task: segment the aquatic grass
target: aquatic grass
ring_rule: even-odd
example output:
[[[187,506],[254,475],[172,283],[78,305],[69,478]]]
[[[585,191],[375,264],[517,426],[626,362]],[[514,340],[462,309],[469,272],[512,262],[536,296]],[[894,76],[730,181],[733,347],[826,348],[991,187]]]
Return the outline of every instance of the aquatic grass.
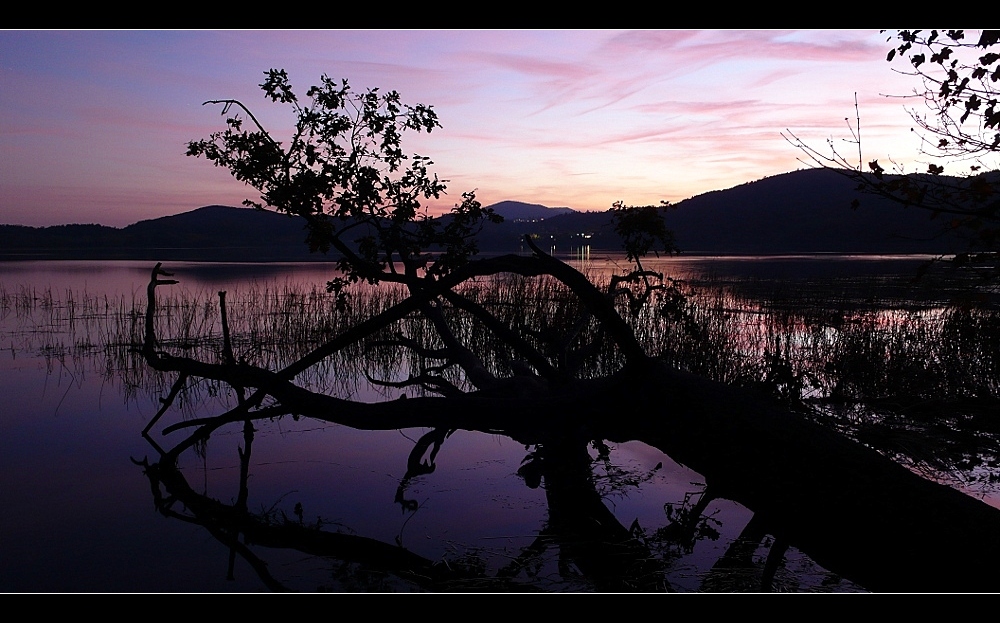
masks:
[[[965,483],[996,484],[1000,477],[1000,313],[995,297],[967,296],[943,302],[936,297],[899,299],[897,290],[885,296],[879,282],[814,283],[798,288],[779,282],[703,278],[696,281],[668,280],[646,306],[632,309],[624,296],[617,300],[618,309],[648,352],[673,367],[769,394],[905,464]],[[43,359],[50,373],[73,380],[95,372],[117,388],[124,401],[158,409],[175,380],[152,370],[139,351],[144,335],[145,296],[134,293],[113,297],[81,289],[56,292],[43,286],[0,286],[0,343],[12,358],[25,354]],[[342,309],[323,286],[253,281],[227,292],[226,306],[235,358],[278,370],[341,332],[403,300],[406,293],[399,286],[355,284],[350,306]],[[550,278],[503,276],[467,282],[458,292],[485,307],[556,364],[559,340],[573,350],[592,343],[597,346],[583,358],[578,373],[585,377],[607,376],[620,370],[624,360],[566,287]],[[298,376],[297,382],[313,390],[347,398],[390,399],[418,389],[381,386],[435,370],[457,387],[470,388],[459,369],[399,347],[398,337],[427,349],[443,347],[426,318],[416,313],[321,362]],[[224,362],[218,291],[159,288],[156,322],[160,348],[206,361]],[[460,309],[443,305],[458,339],[478,353],[493,375],[510,377],[518,354]],[[233,388],[210,380],[188,384],[173,403],[182,418],[209,416],[230,408],[238,402]],[[595,272],[590,278],[606,290],[609,275]]]
[[[781,282],[702,278],[696,281],[668,280],[647,305],[633,310],[623,296],[615,304],[646,350],[670,366],[713,379],[767,393],[907,465],[946,478],[992,486],[1000,481],[1000,310],[996,297],[977,294],[899,298],[904,292],[881,281],[809,283],[797,288]],[[150,369],[139,350],[144,336],[145,298],[140,292],[113,297],[81,289],[57,291],[41,285],[0,285],[0,342],[5,357],[40,357],[49,373],[72,380],[96,373],[118,389],[123,400],[155,411],[175,380]],[[344,308],[320,285],[252,281],[226,293],[226,306],[234,357],[262,367],[279,370],[345,330],[405,299],[405,289],[387,284],[354,284],[351,304]],[[620,370],[624,360],[567,288],[552,278],[501,276],[468,281],[457,292],[488,309],[557,365],[559,342],[575,350],[592,343],[597,347],[582,357],[578,374],[585,377],[607,376]],[[444,361],[419,357],[413,349],[400,348],[398,338],[431,350],[444,346],[426,318],[414,313],[359,343],[353,344],[298,376],[297,382],[315,391],[373,401],[421,390],[380,385],[435,371],[458,387],[470,388],[457,366],[438,369]],[[156,323],[160,349],[206,361],[224,362],[219,291],[167,287],[158,289]],[[519,355],[466,313],[447,304],[441,307],[459,339],[477,353],[495,376],[511,376]],[[216,414],[237,404],[234,390],[218,382],[202,381],[188,384],[173,403],[183,419]],[[595,272],[589,277],[606,290],[610,276]]]
[[[632,310],[622,296],[618,308],[648,351],[671,366],[728,383],[761,389],[787,400],[846,403],[927,400],[996,399],[1000,391],[1000,310],[987,299],[968,297],[943,306],[903,304],[895,298],[880,298],[876,281],[848,293],[828,284],[826,292],[816,285],[799,289],[797,298],[788,296],[788,285],[745,282],[701,280],[697,286],[673,280],[644,307]],[[49,287],[0,285],[3,342],[11,351],[102,357],[104,374],[129,376],[127,383],[141,385],[148,371],[136,351],[143,338],[144,298],[133,293],[115,298],[74,289],[57,294]],[[355,284],[351,306],[341,309],[333,295],[316,286],[252,282],[226,295],[233,351],[238,359],[274,369],[287,365],[340,332],[404,299],[405,291],[398,286]],[[591,377],[615,373],[623,360],[565,286],[550,278],[504,276],[467,282],[458,292],[489,309],[539,351],[555,357],[558,339],[572,349],[593,342],[599,347],[584,359],[580,374]],[[425,318],[415,314],[324,363],[304,382],[354,393],[367,384],[366,377],[390,381],[418,375],[439,362],[421,359],[392,341],[399,335],[428,349],[442,346]],[[161,347],[205,360],[222,361],[222,332],[218,291],[193,291],[182,287],[159,289],[156,323]],[[459,339],[478,352],[494,374],[508,377],[517,354],[463,312],[445,305]],[[465,379],[452,367],[443,373],[460,387]],[[598,273],[590,277],[606,288],[608,276]]]

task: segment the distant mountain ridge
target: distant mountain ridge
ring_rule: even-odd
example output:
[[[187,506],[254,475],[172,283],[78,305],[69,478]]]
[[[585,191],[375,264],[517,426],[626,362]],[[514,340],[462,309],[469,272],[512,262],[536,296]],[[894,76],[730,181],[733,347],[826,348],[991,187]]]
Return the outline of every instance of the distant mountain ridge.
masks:
[[[487,206],[501,215],[508,221],[536,221],[563,215],[577,213],[577,211],[567,207],[549,207],[542,205],[508,200]]]
[[[305,222],[300,217],[243,207],[211,205],[179,214],[140,221],[122,228],[91,224],[74,224],[43,227],[0,225],[0,259],[144,259],[226,261],[318,261],[334,259],[324,255],[310,253],[305,244]],[[515,201],[504,201],[491,206],[509,223],[540,222],[553,216],[577,213],[569,208],[555,208]]]
[[[857,193],[855,182],[833,171],[808,168],[685,199],[667,212],[666,219],[682,252],[696,254],[852,253],[946,253],[969,250],[954,232],[942,235],[941,224],[931,219],[926,211],[905,208],[884,198]],[[122,259],[232,261],[294,261],[327,260],[336,258],[307,252],[303,219],[267,211],[212,205],[176,215],[141,221],[120,229],[98,225],[67,225],[39,228],[0,224],[0,259]],[[586,245],[595,250],[620,250],[609,212],[580,212],[567,207],[554,208],[517,201],[504,201],[490,206],[506,219],[502,224],[485,227],[478,240],[483,253],[521,251],[524,234],[533,235],[546,250],[565,251]],[[850,209],[853,198],[862,200],[860,209]]]
[[[857,191],[857,182],[837,172],[823,169],[806,169],[769,177],[721,191],[713,191],[682,201],[667,217],[667,225],[677,233],[679,245],[686,251],[696,253],[732,253],[736,254],[841,252],[846,253],[943,253],[968,250],[966,241],[956,231],[944,232],[945,219],[934,220],[928,211],[915,208],[907,208],[889,199]],[[857,210],[850,207],[853,199],[861,201]]]

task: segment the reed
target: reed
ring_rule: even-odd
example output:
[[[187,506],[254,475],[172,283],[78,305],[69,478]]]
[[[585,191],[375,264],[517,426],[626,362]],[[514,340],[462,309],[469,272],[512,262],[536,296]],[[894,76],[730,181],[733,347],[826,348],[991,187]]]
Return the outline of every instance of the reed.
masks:
[[[933,477],[992,487],[1000,484],[1000,307],[990,296],[970,296],[971,289],[935,289],[918,298],[901,298],[899,285],[875,281],[845,285],[812,283],[794,290],[779,282],[704,278],[695,283],[669,279],[645,307],[632,308],[622,296],[617,307],[648,352],[673,367],[771,395],[916,469],[928,470]],[[139,351],[144,335],[145,297],[134,293],[116,297],[83,289],[55,291],[49,286],[0,284],[0,342],[5,356],[39,358],[50,375],[68,375],[75,383],[94,373],[118,389],[123,401],[157,409],[175,381],[151,369]],[[351,304],[343,309],[324,288],[297,283],[251,282],[227,293],[227,314],[234,357],[262,367],[279,370],[350,327],[404,300],[406,291],[392,285],[355,284]],[[501,276],[466,283],[458,292],[488,309],[558,365],[552,337],[562,337],[571,350],[595,344],[576,372],[583,377],[603,377],[619,371],[624,360],[567,288],[552,278]],[[432,350],[444,346],[428,321],[417,313],[340,352],[298,376],[297,382],[313,390],[352,399],[381,400],[418,389],[389,389],[377,381],[398,381],[422,374],[442,361],[425,359],[399,345],[398,336]],[[219,292],[175,287],[158,289],[157,333],[161,348],[205,361],[224,362]],[[509,376],[518,354],[464,312],[444,306],[457,338],[476,352],[496,376]],[[237,403],[234,388],[204,380],[187,385],[173,403],[183,418],[216,415]],[[470,388],[456,366],[441,372],[454,386]],[[595,272],[590,279],[607,289],[609,276]]]
[[[907,309],[894,299],[858,298],[818,292],[790,303],[778,285],[769,295],[760,284],[751,284],[755,297],[746,297],[730,284],[701,283],[696,289],[677,280],[637,311],[620,299],[618,308],[646,349],[670,365],[721,381],[766,390],[784,399],[835,402],[884,402],[888,400],[930,400],[996,399],[1000,392],[1000,310],[986,301],[968,298],[950,304]],[[133,295],[114,298],[81,289],[56,293],[50,288],[0,286],[0,330],[11,351],[62,357],[98,357],[105,374],[128,376],[127,384],[142,385],[146,367],[134,351],[141,344],[145,301]],[[406,293],[396,286],[357,284],[351,306],[338,308],[334,296],[315,286],[253,282],[226,295],[234,355],[239,359],[271,368],[281,368],[349,327],[401,301]],[[542,352],[552,352],[544,337],[574,333],[568,343],[575,348],[593,341],[600,346],[579,370],[583,377],[613,374],[623,363],[611,343],[599,336],[597,323],[580,320],[583,309],[569,291],[554,279],[506,276],[467,283],[459,293],[487,308]],[[346,349],[308,378],[310,384],[353,392],[366,385],[365,376],[391,381],[421,372],[428,363],[415,356],[400,358],[400,350],[387,342],[399,334],[430,348],[442,347],[425,319],[414,315],[367,341]],[[222,331],[217,292],[161,287],[156,322],[161,347],[206,360],[222,361]],[[473,320],[448,307],[458,338],[475,350],[497,375],[507,375],[516,353]],[[452,382],[464,383],[457,371],[449,371]]]

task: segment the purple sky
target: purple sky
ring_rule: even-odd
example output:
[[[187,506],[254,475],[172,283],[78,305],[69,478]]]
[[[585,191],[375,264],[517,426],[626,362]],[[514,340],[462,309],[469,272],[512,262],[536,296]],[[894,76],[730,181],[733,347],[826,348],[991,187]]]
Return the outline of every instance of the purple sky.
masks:
[[[450,180],[448,198],[435,207],[444,209],[460,201],[462,191],[476,189],[484,205],[507,199],[600,211],[618,200],[638,204],[672,201],[801,168],[800,153],[779,135],[787,128],[817,147],[851,137],[844,117],[854,118],[855,91],[860,105],[865,160],[891,157],[917,169],[917,142],[902,100],[884,96],[909,94],[917,84],[885,62],[888,34],[869,31],[442,31],[0,31],[0,223],[38,226],[82,222],[119,226],[212,204],[236,205],[256,193],[204,160],[184,156],[186,143],[224,128],[220,108],[200,105],[208,99],[237,98],[249,105],[276,135],[292,125],[288,111],[266,104],[258,86],[268,68],[285,68],[300,96],[325,73],[334,79],[347,78],[356,90],[376,86],[401,92],[403,102],[433,104],[444,128],[427,135],[404,135],[403,151],[432,157],[439,177]],[[846,153],[855,153],[854,146],[840,142]]]

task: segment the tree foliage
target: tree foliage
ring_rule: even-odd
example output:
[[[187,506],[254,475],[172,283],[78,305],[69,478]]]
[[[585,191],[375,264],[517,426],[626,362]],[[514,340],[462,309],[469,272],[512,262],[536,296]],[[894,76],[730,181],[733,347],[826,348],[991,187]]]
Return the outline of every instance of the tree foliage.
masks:
[[[638,262],[652,251],[658,257],[660,253],[671,254],[677,251],[672,232],[667,228],[663,216],[665,211],[670,207],[668,202],[662,201],[660,205],[628,206],[619,201],[612,206],[611,210],[615,233],[621,238],[623,248],[629,261]]]
[[[222,351],[204,360],[157,340],[157,287],[178,283],[157,263],[149,279],[142,355],[153,370],[177,373],[173,387],[143,433],[160,455],[158,463],[143,462],[159,511],[170,514],[181,500],[193,513],[174,516],[203,525],[268,578],[265,565],[245,546],[289,541],[314,554],[322,544],[332,557],[371,552],[391,568],[429,578],[436,567],[401,547],[303,527],[301,507],[291,540],[287,522],[278,525],[248,512],[247,474],[255,421],[293,416],[367,430],[432,429],[416,442],[396,498],[408,513],[416,509],[404,496],[409,480],[434,470],[434,457],[451,432],[459,429],[506,435],[536,449],[521,472],[530,487],[545,479],[550,512],[547,531],[569,544],[560,567],[595,568],[617,590],[660,585],[632,583],[631,578],[657,579],[649,570],[650,550],[637,523],[628,529],[605,507],[594,487],[589,447],[604,448],[603,440],[642,440],[703,475],[707,487],[746,505],[760,518],[758,535],[775,534],[779,555],[792,545],[830,569],[875,590],[980,590],[991,585],[1000,539],[988,539],[997,521],[997,509],[933,482],[763,396],[675,369],[648,353],[620,311],[619,296],[627,296],[631,311],[649,300],[656,279],[638,263],[645,252],[672,248],[659,206],[613,208],[615,226],[636,268],[603,288],[525,239],[533,254],[475,258],[475,230],[497,218],[467,193],[448,219],[429,219],[422,202],[445,193],[445,182],[428,173],[429,159],[404,156],[399,143],[404,132],[439,128],[431,107],[403,105],[395,92],[355,92],[326,78],[306,93],[312,103],[301,105],[284,71],[271,70],[261,87],[272,102],[292,107],[297,123],[285,147],[237,100],[220,100],[228,128],[189,145],[188,154],[206,158],[261,192],[249,205],[280,210],[307,219],[311,247],[339,252],[345,277],[330,283],[334,290],[359,279],[399,283],[406,293],[374,311],[366,310],[314,349],[278,370],[232,351],[221,293]],[[217,429],[242,422],[241,493],[232,507],[192,493],[177,467],[180,454],[203,447]],[[417,393],[371,403],[314,389],[298,375],[335,355],[373,342],[392,353],[382,378],[367,377],[372,384]],[[162,428],[162,435],[190,431],[164,451],[148,434],[191,379],[232,387],[236,400],[225,413],[183,420]],[[474,281],[501,275],[538,279],[559,293],[535,318],[520,314],[509,297],[491,298]],[[608,364],[589,375],[579,362],[610,353]],[[407,379],[395,362],[409,359],[413,371]],[[911,509],[928,508],[915,524]]]
[[[463,193],[462,202],[452,208],[450,219],[431,219],[423,202],[443,196],[447,183],[428,171],[433,161],[422,155],[405,156],[400,145],[405,131],[430,133],[441,125],[432,106],[403,104],[397,91],[380,92],[377,87],[356,93],[345,78],[338,83],[325,75],[305,93],[310,103],[302,103],[294,91],[285,70],[270,69],[260,87],[268,100],[291,107],[296,122],[287,146],[274,139],[242,102],[230,99],[205,102],[223,106],[227,129],[188,144],[187,155],[206,158],[260,192],[259,200],[246,200],[243,204],[261,209],[270,208],[306,219],[310,250],[326,252],[332,248],[341,255],[340,267],[345,276],[330,281],[329,288],[343,295],[345,285],[360,279],[402,281],[414,278],[420,270],[441,277],[476,253],[475,235],[484,224],[503,220],[490,209],[484,209],[472,192]]]
[[[914,89],[914,95],[921,99],[926,109],[910,108],[910,115],[920,129],[925,153],[939,159],[954,159],[964,161],[981,157],[995,158],[1000,147],[1000,111],[996,108],[1000,76],[1000,54],[996,50],[1000,41],[1000,30],[982,30],[978,38],[967,36],[964,30],[900,30],[886,41],[896,40],[897,46],[889,50],[886,61],[904,66],[896,71],[916,78],[920,86]],[[932,163],[927,173],[940,174],[942,165]],[[982,164],[972,164],[972,171],[978,170]]]
[[[921,153],[928,158],[926,172],[907,172],[902,165],[889,158],[890,164],[884,165],[876,158],[865,163],[861,148],[860,112],[856,119],[850,142],[857,146],[857,156],[840,153],[831,138],[827,142],[828,151],[822,151],[806,143],[789,131],[785,138],[805,153],[810,164],[831,168],[848,175],[857,181],[859,190],[890,199],[905,206],[928,210],[933,218],[941,217],[942,229],[957,230],[965,234],[973,250],[996,250],[1000,245],[1000,180],[997,170],[1000,165],[1000,111],[997,106],[1000,83],[1000,30],[982,30],[977,38],[962,30],[898,30],[887,38],[893,44],[886,57],[896,71],[914,78],[918,84],[908,98],[918,99],[924,105],[906,108],[915,125],[912,129],[920,138]],[[861,202],[855,201],[851,207],[857,208]],[[960,165],[965,171],[952,171]]]
[[[442,218],[431,218],[424,202],[445,195],[447,181],[430,172],[431,161],[423,155],[406,156],[400,146],[405,132],[430,132],[441,126],[432,106],[404,104],[396,91],[353,91],[346,80],[336,82],[325,76],[305,93],[309,103],[301,103],[284,70],[270,69],[260,87],[269,101],[290,107],[296,123],[286,146],[275,139],[242,102],[230,99],[205,102],[222,105],[227,128],[188,145],[188,155],[206,158],[260,192],[259,199],[243,202],[259,209],[272,209],[306,219],[311,249],[338,253],[341,273],[327,284],[345,305],[350,284],[359,281],[397,283],[410,293],[405,301],[297,362],[282,373],[295,374],[347,344],[415,312],[428,319],[442,348],[429,350],[410,335],[393,339],[396,346],[445,363],[428,364],[426,374],[392,386],[415,386],[435,394],[455,396],[464,392],[444,375],[449,368],[461,369],[468,384],[478,390],[541,379],[566,381],[573,377],[581,359],[576,353],[595,352],[596,345],[575,343],[582,325],[595,321],[601,328],[595,341],[611,338],[630,362],[647,361],[647,355],[615,308],[616,297],[629,296],[633,308],[646,302],[659,287],[654,278],[660,276],[642,269],[639,259],[650,251],[673,251],[672,237],[662,221],[662,206],[627,207],[619,203],[613,208],[615,227],[636,270],[615,280],[604,293],[579,272],[541,251],[527,238],[534,255],[477,258],[476,234],[486,225],[503,220],[491,209],[482,207],[472,192],[463,193],[461,202]],[[534,277],[546,275],[560,281],[582,300],[583,315],[559,339],[503,323],[497,313],[457,291],[465,281],[505,273]],[[474,348],[462,340],[463,324],[474,321],[509,347],[512,359],[506,365],[517,379],[501,378]]]

